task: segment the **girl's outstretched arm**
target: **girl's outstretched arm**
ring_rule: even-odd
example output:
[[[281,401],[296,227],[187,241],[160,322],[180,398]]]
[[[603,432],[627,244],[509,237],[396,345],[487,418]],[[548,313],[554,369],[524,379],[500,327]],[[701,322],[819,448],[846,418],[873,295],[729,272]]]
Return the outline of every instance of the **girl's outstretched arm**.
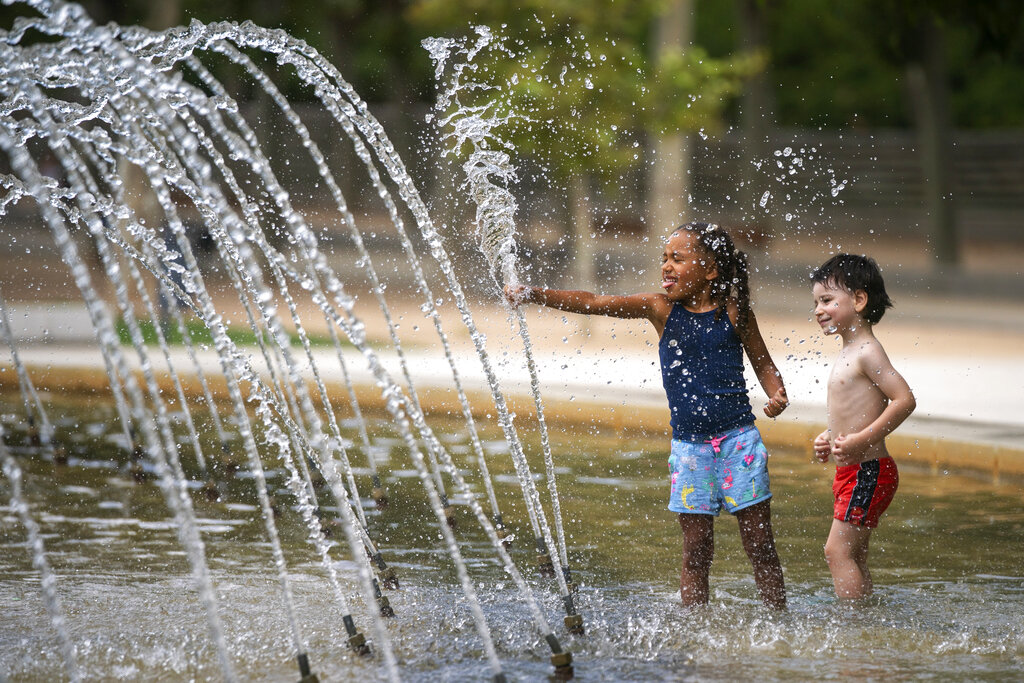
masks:
[[[602,295],[580,290],[563,290],[539,288],[524,285],[505,288],[506,297],[512,305],[516,306],[523,302],[533,302],[552,308],[578,314],[601,315],[620,318],[644,318],[653,322],[660,336],[672,305],[666,296],[660,293],[645,293],[629,295]]]
[[[789,402],[780,372],[771,357],[759,329],[753,311],[748,311],[746,324],[739,333],[742,344],[757,377],[769,400],[764,407],[765,414],[770,417],[776,417],[784,411]]]

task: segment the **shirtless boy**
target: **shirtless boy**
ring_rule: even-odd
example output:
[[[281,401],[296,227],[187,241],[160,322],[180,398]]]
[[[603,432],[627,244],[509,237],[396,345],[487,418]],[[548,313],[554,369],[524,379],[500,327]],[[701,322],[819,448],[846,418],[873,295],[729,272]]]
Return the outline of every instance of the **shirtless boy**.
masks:
[[[837,596],[852,599],[864,597],[872,592],[872,582],[867,563],[868,548],[871,532],[892,500],[898,485],[897,466],[886,450],[884,439],[913,412],[917,404],[907,382],[892,366],[883,348],[873,333],[873,327],[892,304],[887,294],[877,265],[871,258],[839,253],[812,273],[815,318],[826,334],[839,336],[842,345],[828,381],[827,430],[816,437],[814,444],[815,456],[823,463],[832,457],[836,464],[833,492],[835,497],[833,522],[825,547],[825,556],[832,575]]]

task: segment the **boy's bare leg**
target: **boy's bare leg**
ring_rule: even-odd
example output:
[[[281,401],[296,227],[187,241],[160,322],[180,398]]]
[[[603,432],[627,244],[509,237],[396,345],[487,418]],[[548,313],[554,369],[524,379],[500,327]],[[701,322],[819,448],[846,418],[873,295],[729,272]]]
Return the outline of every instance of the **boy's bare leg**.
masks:
[[[680,583],[680,592],[683,605],[687,607],[706,604],[709,600],[709,574],[713,558],[714,546],[713,525],[714,519],[711,515],[679,513],[679,521],[683,534],[683,547]]]
[[[838,520],[833,520],[831,530],[825,546],[825,557],[833,577],[836,595],[841,598],[856,599],[870,595],[873,587],[867,564],[867,558],[871,529],[857,526]]]
[[[755,581],[760,592],[762,601],[767,607],[778,609],[786,609],[786,600],[783,573],[775,545],[770,514],[770,501],[767,500],[736,512],[742,542],[745,550],[752,563]]]

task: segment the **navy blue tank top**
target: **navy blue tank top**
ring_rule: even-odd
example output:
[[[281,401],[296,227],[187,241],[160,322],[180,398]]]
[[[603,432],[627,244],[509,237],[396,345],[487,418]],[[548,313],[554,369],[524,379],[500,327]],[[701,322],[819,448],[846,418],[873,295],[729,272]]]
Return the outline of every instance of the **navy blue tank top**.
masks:
[[[727,312],[723,311],[716,321],[716,310],[695,314],[677,303],[672,308],[659,343],[659,350],[663,382],[670,408],[673,439],[699,442],[733,429],[754,423],[754,418],[748,397],[744,373],[742,344]]]

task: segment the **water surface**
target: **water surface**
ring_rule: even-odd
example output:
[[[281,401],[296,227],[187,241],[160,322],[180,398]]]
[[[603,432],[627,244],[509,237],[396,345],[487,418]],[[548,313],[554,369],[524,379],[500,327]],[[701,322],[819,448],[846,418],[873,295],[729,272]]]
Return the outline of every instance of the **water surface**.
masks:
[[[560,628],[563,612],[552,580],[537,578],[530,531],[514,473],[498,431],[483,427],[504,517],[517,534],[512,555],[534,589],[564,645],[574,653],[577,677],[584,681],[718,680],[1017,680],[1024,669],[1024,569],[1022,492],[1018,485],[997,486],[964,476],[902,468],[901,489],[873,537],[870,562],[877,593],[856,607],[836,601],[821,550],[830,525],[830,468],[811,463],[807,447],[772,454],[773,519],[791,605],[787,613],[772,613],[760,605],[732,517],[718,519],[710,607],[683,611],[677,591],[680,536],[674,515],[666,511],[666,452],[660,437],[619,436],[599,430],[554,430],[553,438],[570,557],[587,634],[576,638]],[[24,493],[42,533],[85,680],[219,680],[221,676],[188,568],[161,494],[153,482],[135,484],[129,476],[108,405],[63,406],[58,430],[71,458],[65,467],[47,461],[24,441],[17,398],[7,395],[0,407],[12,450],[25,475]],[[378,462],[393,504],[379,511],[366,499],[369,527],[402,583],[387,595],[398,616],[387,622],[404,680],[476,681],[490,677],[483,650],[413,467],[384,422],[371,429],[388,456]],[[298,680],[283,603],[250,478],[242,474],[222,482],[222,501],[193,497],[236,671],[243,681]],[[11,681],[59,680],[64,677],[55,633],[50,625],[23,528],[9,506],[10,485],[0,477],[0,673]],[[284,470],[267,460],[268,477],[281,511],[278,520],[310,660],[321,680],[382,680],[384,671],[377,659],[358,659],[348,651],[338,608],[284,486]],[[548,647],[533,630],[528,612],[466,508],[456,505],[461,523],[455,528],[510,680],[539,680],[551,673]],[[484,490],[458,424],[436,424],[479,495]],[[355,567],[341,546],[332,551],[344,588],[351,588],[355,622],[372,638],[370,621],[355,593]],[[543,472],[539,447],[525,424],[525,439],[535,472]],[[361,469],[358,480],[369,491],[369,472]],[[191,463],[184,437],[181,457]]]

